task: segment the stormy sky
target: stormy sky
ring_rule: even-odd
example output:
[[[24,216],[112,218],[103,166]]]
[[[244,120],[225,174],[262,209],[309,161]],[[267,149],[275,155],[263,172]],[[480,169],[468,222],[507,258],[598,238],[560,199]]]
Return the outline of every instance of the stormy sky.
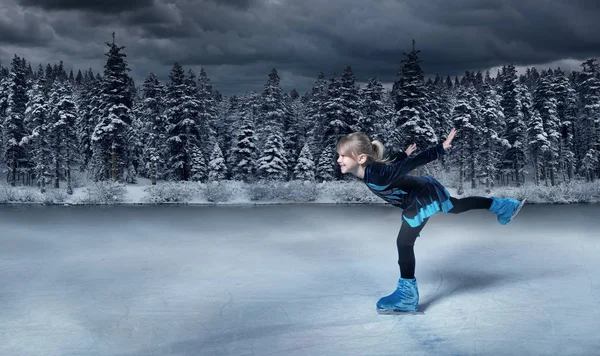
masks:
[[[132,76],[140,86],[151,71],[165,81],[175,61],[194,71],[205,69],[215,89],[226,95],[254,90],[261,92],[273,67],[278,70],[284,90],[298,89],[302,93],[310,89],[321,70],[329,79],[333,73],[340,75],[346,66],[351,66],[360,84],[375,76],[389,87],[395,79],[405,52],[410,52],[414,38],[426,75],[463,75],[465,70],[492,70],[493,77],[497,67],[511,63],[521,67],[580,69],[580,63],[589,57],[600,57],[600,0],[515,0],[493,1],[465,0],[0,0],[0,63],[8,67],[14,54],[25,57],[36,69],[38,64],[54,63],[63,60],[66,69],[102,71],[105,62],[106,42],[112,40],[111,34],[115,30],[117,44],[125,46]]]

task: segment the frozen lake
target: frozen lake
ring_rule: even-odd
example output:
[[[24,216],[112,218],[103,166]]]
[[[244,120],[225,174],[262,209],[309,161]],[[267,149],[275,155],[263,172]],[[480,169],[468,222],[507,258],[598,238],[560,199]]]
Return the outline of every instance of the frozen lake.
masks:
[[[381,316],[374,310],[377,299],[394,291],[399,274],[395,241],[401,222],[401,210],[390,206],[301,205],[244,207],[154,206],[84,207],[42,206],[0,206],[0,356],[43,356],[260,355],[594,355],[600,348],[600,205],[526,205],[515,221],[505,227],[497,223],[495,215],[487,211],[470,211],[459,215],[441,214],[432,217],[416,242],[416,275],[420,288],[422,316]]]

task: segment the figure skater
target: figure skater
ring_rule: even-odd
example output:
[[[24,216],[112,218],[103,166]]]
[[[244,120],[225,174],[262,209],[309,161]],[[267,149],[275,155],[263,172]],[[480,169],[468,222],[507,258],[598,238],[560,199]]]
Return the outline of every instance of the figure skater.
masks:
[[[376,305],[379,313],[412,312],[417,311],[419,299],[418,287],[415,275],[415,266],[414,243],[429,218],[438,212],[458,214],[472,209],[486,209],[496,214],[498,222],[503,225],[508,224],[518,213],[525,202],[509,198],[485,197],[476,196],[459,199],[451,196],[443,185],[431,176],[413,176],[408,174],[414,169],[437,159],[451,148],[451,143],[457,130],[453,128],[445,141],[430,147],[413,157],[409,157],[416,149],[416,145],[412,144],[404,151],[383,159],[385,147],[379,140],[371,141],[367,135],[359,131],[343,136],[337,143],[338,162],[343,174],[352,174],[361,179],[372,192],[387,202],[403,209],[402,216],[403,220],[397,239],[398,262],[401,276],[398,281],[396,290],[390,295],[380,298]]]

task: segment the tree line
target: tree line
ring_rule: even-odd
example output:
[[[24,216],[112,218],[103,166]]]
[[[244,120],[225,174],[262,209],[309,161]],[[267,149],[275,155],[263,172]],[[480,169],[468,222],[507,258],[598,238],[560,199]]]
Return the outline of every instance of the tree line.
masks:
[[[34,71],[26,60],[15,55],[9,69],[0,65],[0,162],[9,184],[36,185],[44,192],[50,183],[56,189],[65,181],[68,193],[72,193],[72,171],[84,172],[95,181],[107,180],[136,183],[138,177],[167,181],[215,181],[229,179],[250,182],[263,179],[325,181],[344,180],[336,162],[335,144],[341,136],[354,131],[362,131],[384,143],[388,152],[398,151],[415,142],[420,149],[442,141],[453,126],[459,130],[452,153],[441,162],[442,169],[459,171],[459,190],[469,181],[474,188],[481,182],[489,190],[494,186],[524,184],[526,175],[531,174],[536,184],[554,185],[576,179],[592,181],[600,177],[600,68],[595,58],[582,62],[582,70],[566,73],[559,68],[539,71],[529,67],[524,75],[518,75],[513,64],[503,66],[492,78],[489,72],[467,71],[462,78],[438,75],[426,80],[414,44],[411,52],[405,53],[392,88],[387,92],[378,78],[372,78],[363,86],[358,85],[350,66],[328,78],[321,71],[311,90],[301,95],[294,89],[289,94],[282,90],[277,69],[270,72],[262,93],[252,92],[225,97],[213,88],[205,70],[196,73],[175,62],[164,84],[152,72],[138,88],[130,76],[125,47],[117,45],[114,40],[107,44],[106,62],[102,75],[91,70],[66,73],[62,63],[41,65]]]

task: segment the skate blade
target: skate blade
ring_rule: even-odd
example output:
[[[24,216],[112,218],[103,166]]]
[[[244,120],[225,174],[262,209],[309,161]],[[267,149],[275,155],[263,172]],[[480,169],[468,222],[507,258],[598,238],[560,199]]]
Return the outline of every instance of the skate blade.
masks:
[[[420,311],[405,311],[397,309],[377,309],[378,314],[383,315],[425,315],[424,312]]]
[[[515,218],[520,211],[523,206],[524,206],[525,202],[528,199],[524,198],[517,209],[511,217],[512,218],[508,221],[510,222]]]

